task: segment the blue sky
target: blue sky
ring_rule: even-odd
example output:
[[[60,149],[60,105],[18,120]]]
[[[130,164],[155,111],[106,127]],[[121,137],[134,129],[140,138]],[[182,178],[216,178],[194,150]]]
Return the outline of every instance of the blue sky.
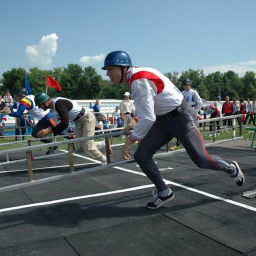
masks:
[[[134,0],[125,1],[121,0],[42,0],[2,0],[0,12],[0,31],[1,35],[0,54],[0,78],[3,72],[11,69],[21,67],[27,70],[34,67],[42,69],[52,69],[56,67],[65,67],[71,63],[78,64],[82,66],[93,66],[99,74],[106,79],[105,72],[101,70],[105,56],[110,52],[116,50],[124,50],[129,53],[135,66],[153,67],[164,73],[169,72],[181,72],[190,69],[203,69],[206,74],[218,71],[225,72],[232,69],[242,77],[246,71],[256,71],[256,0]]]

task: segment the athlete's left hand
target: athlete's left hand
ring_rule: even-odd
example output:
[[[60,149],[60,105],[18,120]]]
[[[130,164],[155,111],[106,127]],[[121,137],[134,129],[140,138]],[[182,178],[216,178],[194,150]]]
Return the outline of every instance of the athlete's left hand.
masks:
[[[37,134],[38,137],[42,138],[46,136],[50,133],[51,133],[51,130],[49,129],[44,129],[40,130]]]
[[[128,137],[126,141],[126,142],[123,147],[122,150],[122,154],[124,158],[124,159],[128,160],[131,159],[130,153],[130,149],[131,149],[133,143],[132,142]]]

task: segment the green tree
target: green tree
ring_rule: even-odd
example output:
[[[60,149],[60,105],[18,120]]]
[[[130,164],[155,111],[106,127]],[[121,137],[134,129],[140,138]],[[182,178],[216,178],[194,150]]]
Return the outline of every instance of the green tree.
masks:
[[[239,99],[239,97],[241,94],[242,83],[241,80],[238,75],[233,71],[228,71],[223,74],[223,84],[222,93],[223,99],[225,96],[229,96],[231,100],[234,99]]]
[[[77,98],[76,97],[76,95],[80,93],[78,90],[78,86],[83,75],[83,70],[81,66],[77,64],[68,64],[67,68],[64,68],[60,78],[60,83],[62,90],[61,96],[73,99]]]
[[[102,99],[102,95],[100,93],[102,89],[103,83],[102,77],[101,76],[97,74],[96,70],[90,66],[89,67],[85,67],[83,73],[82,77],[79,80],[78,86],[78,90],[75,95],[76,98],[87,99],[93,99],[99,97],[100,95]]]
[[[247,72],[246,72],[242,80],[243,87],[244,91],[243,89],[241,96],[245,98],[256,99],[256,82],[255,73],[251,71]]]
[[[167,76],[172,83],[177,86],[179,85],[179,73],[177,72],[172,72],[174,73],[167,72],[169,73],[166,73],[163,75]]]
[[[219,72],[212,73],[207,75],[204,81],[204,83],[207,89],[209,94],[209,98],[206,98],[210,100],[215,100],[216,98],[216,96],[221,96],[222,94],[223,83],[222,74],[218,71]]]
[[[7,71],[3,73],[3,88],[4,94],[7,89],[10,90],[11,95],[14,95],[17,89],[20,88],[25,87],[25,76],[26,72],[25,69],[21,68],[15,69],[17,68],[12,68],[11,71]]]

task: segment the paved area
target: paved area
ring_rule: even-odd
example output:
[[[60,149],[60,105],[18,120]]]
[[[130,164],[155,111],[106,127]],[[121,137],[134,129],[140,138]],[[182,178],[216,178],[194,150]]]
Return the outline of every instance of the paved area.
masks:
[[[154,158],[160,167],[163,178],[169,183],[175,194],[175,199],[157,211],[146,209],[145,205],[153,199],[151,193],[154,188],[135,163],[126,164],[105,170],[73,177],[68,179],[51,182],[12,191],[0,193],[0,256],[10,255],[15,256],[40,255],[44,256],[111,255],[141,255],[204,255],[256,255],[256,198],[248,199],[242,197],[242,193],[252,189],[256,184],[256,151],[250,148],[250,141],[238,140],[212,146],[207,149],[209,153],[219,155],[227,161],[237,160],[246,177],[246,184],[242,187],[237,187],[233,180],[226,174],[219,171],[203,170],[196,167],[184,152]],[[36,180],[61,174],[69,173],[67,155],[57,155],[33,161],[34,176]],[[28,181],[25,161],[14,164],[0,166],[0,187],[7,186]],[[75,159],[76,171],[99,165],[81,155],[77,155]],[[121,160],[120,148],[114,148],[114,154],[111,158],[112,163]],[[21,154],[10,155],[10,160],[21,159],[25,157]],[[44,155],[45,151],[38,151],[34,155]],[[0,163],[6,160],[1,156]]]

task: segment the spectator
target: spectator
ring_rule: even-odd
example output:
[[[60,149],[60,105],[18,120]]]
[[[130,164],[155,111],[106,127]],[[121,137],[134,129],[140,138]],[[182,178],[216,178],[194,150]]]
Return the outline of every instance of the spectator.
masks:
[[[120,114],[119,108],[120,107],[116,106],[115,110],[112,114],[113,118],[114,127],[118,127],[116,128],[122,127],[122,124]]]
[[[125,99],[120,103],[120,115],[122,122],[123,120],[123,125],[124,127],[131,122],[131,120],[135,112],[135,107],[133,103],[129,98],[130,98],[130,94],[129,92],[125,92],[124,97],[125,95]]]
[[[99,100],[96,100],[94,105],[93,108],[93,112],[100,112]]]
[[[247,113],[244,123],[245,126],[247,121],[250,117],[249,123],[248,123],[249,125],[252,121],[255,127],[255,122],[254,117],[252,105],[250,101],[250,98],[247,98]]]
[[[238,102],[234,99],[233,98],[232,111],[232,115],[238,115],[239,113],[240,107],[239,103],[236,103]],[[238,123],[240,124],[240,120],[241,119],[237,118]]]
[[[0,135],[1,137],[4,136],[4,130],[5,126],[4,117],[4,113],[0,111]]]
[[[205,113],[210,114],[210,118],[215,118],[219,116],[219,112],[217,107],[214,105],[210,104],[210,105],[205,106],[201,108]],[[217,135],[219,135],[220,128],[219,121],[217,124],[217,131],[218,131]],[[212,132],[212,130],[213,122],[210,122],[210,132]],[[210,136],[212,136],[212,133],[210,133]]]
[[[214,101],[214,106],[217,107],[219,114],[218,118],[219,117],[223,116],[222,115],[221,111],[222,113],[222,106],[220,102],[221,100],[221,96],[217,96],[216,99],[215,103]]]
[[[1,95],[0,96],[0,111],[2,111],[5,106],[5,102]]]
[[[240,107],[239,114],[243,114],[242,121],[243,124],[245,120],[246,106],[244,102],[244,98],[242,98],[238,101],[240,101]]]
[[[256,120],[256,102],[254,98],[252,105],[253,114],[254,116],[254,120]]]
[[[10,94],[9,90],[7,90],[5,95],[4,98],[5,103],[5,107],[9,107],[8,108],[12,106],[13,104],[13,99],[11,95]]]
[[[223,103],[222,108],[222,115],[225,116],[231,116],[232,114],[232,102],[231,104],[229,96],[226,96],[226,101]],[[233,125],[231,123],[231,119],[228,119],[228,126],[229,126]],[[223,120],[223,125],[226,126],[227,120]]]
[[[96,100],[94,105],[93,108],[93,112],[100,112],[99,100]],[[100,114],[95,114],[96,119],[97,118],[100,117]]]

